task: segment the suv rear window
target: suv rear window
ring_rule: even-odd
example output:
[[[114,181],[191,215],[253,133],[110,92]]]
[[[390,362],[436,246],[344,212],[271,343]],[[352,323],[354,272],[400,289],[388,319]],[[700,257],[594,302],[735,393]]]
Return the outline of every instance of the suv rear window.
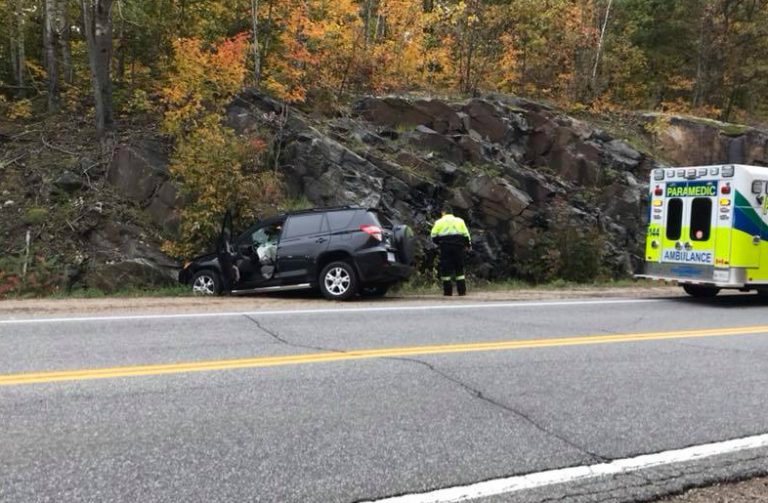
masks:
[[[376,213],[369,211],[359,211],[360,214],[357,219],[356,224],[359,225],[373,225],[381,227],[381,224],[378,217]]]
[[[353,218],[354,218],[356,211],[332,211],[327,213],[327,216],[331,231],[336,231],[343,230],[349,228]]]
[[[289,217],[286,228],[284,237],[289,238],[313,234],[321,232],[323,222],[324,214],[320,213],[311,213],[313,214],[299,215]]]

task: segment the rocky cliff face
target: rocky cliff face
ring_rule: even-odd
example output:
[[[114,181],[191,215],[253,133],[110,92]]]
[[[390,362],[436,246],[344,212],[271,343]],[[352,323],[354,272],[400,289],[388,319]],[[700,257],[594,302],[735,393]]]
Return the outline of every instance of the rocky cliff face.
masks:
[[[559,276],[587,280],[597,274],[626,276],[641,266],[648,171],[664,164],[599,128],[540,104],[499,94],[460,102],[390,97],[359,99],[345,117],[314,119],[252,90],[239,96],[227,110],[227,121],[239,134],[247,136],[271,127],[280,143],[279,167],[292,197],[303,197],[318,206],[353,204],[379,208],[394,220],[410,224],[423,241],[422,269],[431,270],[434,258],[425,239],[441,205],[449,201],[470,224],[475,252],[470,270],[479,277],[491,279],[515,277],[543,280]],[[688,165],[732,162],[765,163],[768,135],[761,131],[681,118],[644,116],[646,140],[671,164]],[[108,171],[108,179],[129,199],[146,209],[154,223],[173,233],[176,223],[175,208],[180,202],[165,170],[163,159],[151,145],[122,146]]]
[[[674,165],[687,166],[732,163],[737,164],[768,165],[768,132],[754,128],[689,117],[667,117],[651,114],[644,117],[653,133],[658,153]]]
[[[355,103],[349,116],[315,121],[290,110],[282,133],[283,147],[281,166],[292,195],[302,195],[315,205],[357,204],[380,208],[393,219],[412,225],[418,234],[425,237],[443,202],[451,203],[469,222],[476,252],[472,267],[474,274],[491,279],[522,276],[537,279],[549,272],[539,269],[539,262],[549,259],[552,276],[562,271],[570,249],[580,248],[592,266],[619,277],[631,273],[638,259],[642,233],[642,202],[646,191],[642,183],[655,162],[626,143],[592,126],[531,102],[498,95],[459,103],[395,98],[364,98]],[[244,94],[228,109],[229,124],[244,136],[273,122],[273,118],[284,115],[284,105],[253,92]]]

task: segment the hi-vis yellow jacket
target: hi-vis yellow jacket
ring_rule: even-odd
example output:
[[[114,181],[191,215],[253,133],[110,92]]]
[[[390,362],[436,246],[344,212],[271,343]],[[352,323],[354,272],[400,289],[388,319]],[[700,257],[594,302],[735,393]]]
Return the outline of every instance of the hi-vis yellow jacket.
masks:
[[[470,234],[464,220],[451,214],[446,214],[435,223],[431,231],[431,237],[434,242],[438,244],[455,244],[469,246],[471,241]]]

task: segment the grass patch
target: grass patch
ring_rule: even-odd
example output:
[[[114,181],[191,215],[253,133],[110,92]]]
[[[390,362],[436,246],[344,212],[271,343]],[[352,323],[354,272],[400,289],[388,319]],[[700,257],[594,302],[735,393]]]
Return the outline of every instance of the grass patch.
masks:
[[[657,282],[643,279],[630,279],[598,281],[583,283],[561,280],[556,280],[551,282],[536,284],[516,279],[493,281],[474,279],[468,279],[468,290],[478,292],[495,292],[532,290],[541,291],[576,290],[595,288],[624,288],[628,289],[642,287],[660,286]],[[421,281],[417,283],[408,282],[397,287],[396,292],[403,295],[421,295],[442,294],[442,285],[436,281],[433,285]]]
[[[751,128],[750,126],[738,124],[721,122],[713,119],[685,115],[680,117],[695,123],[716,128],[723,134],[727,136],[740,136],[748,132]]]

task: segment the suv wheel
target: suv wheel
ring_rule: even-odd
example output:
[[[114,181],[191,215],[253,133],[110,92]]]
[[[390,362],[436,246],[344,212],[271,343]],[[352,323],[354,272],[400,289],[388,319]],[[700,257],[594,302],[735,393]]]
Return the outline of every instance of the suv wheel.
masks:
[[[196,295],[210,296],[219,294],[221,291],[221,280],[216,272],[208,270],[204,270],[195,274],[191,282],[193,293]]]
[[[322,271],[319,278],[319,284],[321,292],[327,299],[334,300],[347,300],[353,297],[357,292],[357,278],[353,267],[347,262],[339,261],[328,264]]]

